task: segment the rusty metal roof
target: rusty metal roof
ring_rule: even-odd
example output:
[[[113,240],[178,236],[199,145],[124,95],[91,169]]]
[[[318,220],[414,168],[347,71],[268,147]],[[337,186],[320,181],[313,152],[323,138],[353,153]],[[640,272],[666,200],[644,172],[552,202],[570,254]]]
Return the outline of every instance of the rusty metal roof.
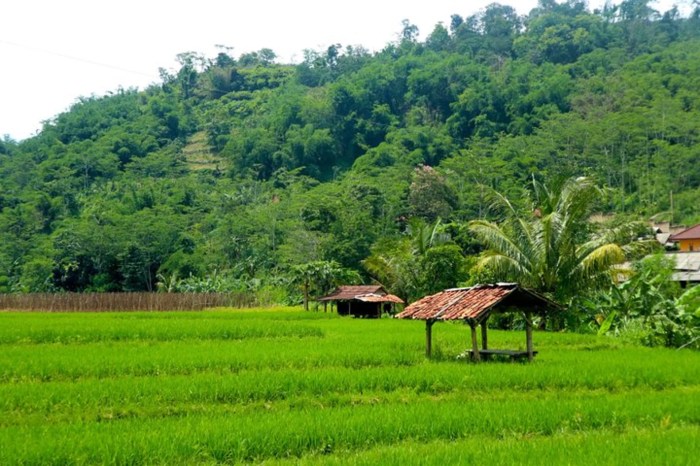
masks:
[[[514,283],[497,283],[499,284],[479,285],[468,288],[449,289],[433,295],[428,296],[410,305],[402,312],[396,315],[396,318],[426,320],[479,320],[486,315],[497,305],[503,303],[508,299],[513,305],[529,306],[536,305],[544,307],[557,307],[554,303],[543,297]]]
[[[669,240],[674,241],[696,239],[700,239],[700,224],[694,226],[680,232],[676,234],[670,236]]]
[[[357,296],[368,295],[385,295],[387,294],[381,285],[359,285],[357,286],[341,286],[329,295],[319,298],[318,301],[355,300]]]
[[[666,254],[666,257],[673,257],[675,262],[674,268],[674,272],[672,276],[672,281],[683,281],[696,283],[700,281],[700,252],[679,252]]]
[[[364,302],[369,302],[380,303],[387,302],[400,304],[404,304],[403,300],[397,296],[390,294],[385,295],[373,294],[368,294],[364,295],[359,295],[354,298]]]

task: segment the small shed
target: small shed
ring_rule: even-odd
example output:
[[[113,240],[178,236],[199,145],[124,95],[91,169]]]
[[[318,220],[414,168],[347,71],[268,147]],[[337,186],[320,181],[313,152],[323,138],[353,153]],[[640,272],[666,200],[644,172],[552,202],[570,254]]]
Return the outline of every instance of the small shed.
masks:
[[[355,317],[361,317],[376,318],[381,317],[382,311],[393,311],[395,304],[404,304],[403,300],[396,296],[388,293],[381,285],[359,285],[355,286],[341,286],[328,295],[317,300],[325,303],[329,302],[336,305],[337,311],[340,315],[351,315]]]
[[[463,321],[470,325],[471,331],[471,356],[475,361],[495,355],[506,355],[516,359],[527,357],[530,362],[536,353],[533,349],[532,338],[532,315],[560,308],[557,304],[538,294],[513,283],[500,283],[496,284],[477,285],[467,288],[455,288],[422,298],[410,305],[395,317],[403,319],[425,320],[426,324],[426,355],[430,357],[432,345],[432,325],[438,321]],[[526,323],[526,351],[502,350],[490,349],[488,345],[487,322],[492,313],[514,310],[523,310]],[[476,326],[481,326],[482,348],[478,347]]]

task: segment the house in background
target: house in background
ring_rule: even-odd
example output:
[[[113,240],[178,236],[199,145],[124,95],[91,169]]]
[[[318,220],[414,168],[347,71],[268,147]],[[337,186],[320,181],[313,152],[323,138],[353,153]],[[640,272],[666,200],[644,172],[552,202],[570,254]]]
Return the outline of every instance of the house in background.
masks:
[[[699,224],[672,235],[667,240],[678,243],[680,252],[692,252],[696,251],[700,252],[700,224]]]
[[[672,256],[674,259],[674,272],[672,276],[672,280],[680,283],[683,288],[700,283],[700,224],[675,232],[669,236],[668,241],[677,247],[677,252],[667,253],[667,256]]]
[[[672,226],[670,222],[652,222],[650,225],[655,238],[667,251],[677,250],[678,244],[670,239],[674,235],[685,231],[687,227],[680,225]]]
[[[340,286],[329,295],[319,298],[318,301],[325,303],[330,302],[332,307],[334,302],[339,315],[350,315],[357,317],[380,318],[383,312],[392,312],[397,304],[404,304],[404,301],[398,297],[390,294],[380,285],[361,285],[359,286]]]
[[[682,288],[699,284],[700,282],[700,249],[696,248],[696,252],[684,252],[668,253],[667,256],[671,256],[675,259],[674,271],[672,276],[672,280],[678,282]]]

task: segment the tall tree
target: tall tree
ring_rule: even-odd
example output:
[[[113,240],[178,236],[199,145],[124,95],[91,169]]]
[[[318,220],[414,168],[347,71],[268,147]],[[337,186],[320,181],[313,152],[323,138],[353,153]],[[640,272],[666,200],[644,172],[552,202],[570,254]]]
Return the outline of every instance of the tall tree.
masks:
[[[554,191],[533,180],[533,197],[529,203],[529,208],[523,213],[517,210],[506,197],[496,194],[496,203],[505,210],[506,219],[500,224],[482,220],[470,222],[470,229],[488,248],[477,264],[477,268],[490,270],[497,280],[514,281],[563,301],[596,284],[611,281],[610,271],[612,266],[623,261],[625,257],[625,251],[616,241],[615,232],[596,232],[588,221],[597,201],[602,197],[602,191],[590,178],[571,178],[564,183],[560,190]]]

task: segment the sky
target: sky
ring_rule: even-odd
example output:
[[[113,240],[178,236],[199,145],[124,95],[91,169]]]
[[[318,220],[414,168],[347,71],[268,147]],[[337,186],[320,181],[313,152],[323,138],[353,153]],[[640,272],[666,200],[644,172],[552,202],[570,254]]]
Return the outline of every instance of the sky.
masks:
[[[361,45],[372,51],[380,50],[388,43],[396,40],[403,18],[418,26],[422,41],[439,21],[448,26],[452,14],[467,16],[476,13],[495,0],[356,0],[340,2],[329,0],[200,0],[188,2],[172,0],[5,0],[0,5],[0,64],[0,138],[6,135],[15,140],[27,138],[39,131],[42,123],[65,111],[82,96],[102,95],[120,88],[144,88],[159,81],[159,68],[176,69],[175,57],[180,52],[195,51],[213,59],[218,52],[216,45],[233,46],[232,56],[265,48],[273,49],[282,63],[301,62],[304,49],[321,50],[332,44]],[[537,0],[500,0],[501,4],[513,5],[520,14],[526,14],[537,5]],[[674,0],[660,0],[651,4],[664,12]],[[598,8],[605,0],[589,0],[590,8]]]

